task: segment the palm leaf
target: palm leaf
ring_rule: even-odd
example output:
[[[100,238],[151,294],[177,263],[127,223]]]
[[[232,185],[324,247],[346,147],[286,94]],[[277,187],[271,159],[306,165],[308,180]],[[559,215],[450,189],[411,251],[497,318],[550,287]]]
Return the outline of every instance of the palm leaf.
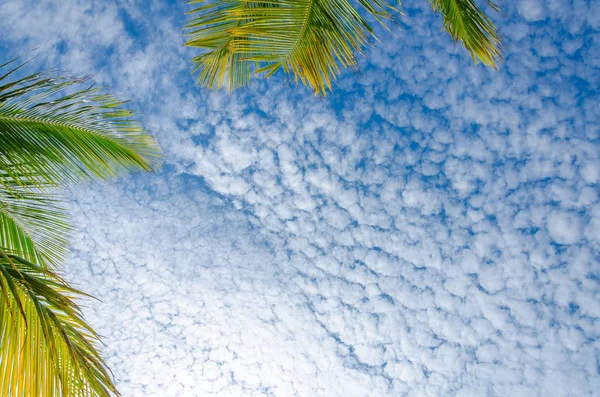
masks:
[[[443,28],[449,33],[453,40],[462,42],[471,55],[474,61],[481,60],[485,65],[497,68],[498,61],[502,58],[501,53],[501,39],[496,27],[476,4],[474,0],[429,0],[434,10],[441,13],[444,18]],[[495,11],[500,11],[498,6],[490,0],[486,0],[487,4],[491,6]]]
[[[207,51],[194,58],[200,84],[209,88],[226,87],[229,91],[249,84],[254,73],[265,73],[267,77],[280,69],[313,88],[316,94],[325,94],[341,68],[357,68],[356,53],[361,53],[374,37],[371,27],[348,0],[266,0],[262,1],[230,0],[207,3],[200,0],[193,0],[190,4],[205,3],[190,12],[194,17],[187,26],[190,37],[186,45],[201,48]],[[394,9],[388,2],[379,0],[363,0],[359,2],[380,21],[392,19]]]
[[[84,321],[73,300],[79,293],[50,271],[61,264],[67,252],[70,228],[56,188],[92,179],[104,179],[136,170],[149,170],[158,165],[160,157],[159,147],[122,106],[121,102],[93,87],[77,89],[87,80],[57,76],[45,71],[18,78],[20,66],[14,60],[0,66],[0,375],[0,395],[13,397],[72,396],[109,396],[117,393],[104,363],[96,350],[97,335]]]
[[[229,91],[248,85],[254,74],[264,74],[268,77],[280,70],[311,87],[316,94],[324,95],[342,68],[357,69],[356,54],[362,54],[375,38],[372,28],[349,0],[229,0],[215,1],[191,0],[189,4],[202,4],[190,11],[192,17],[186,27],[189,38],[185,45],[199,48],[204,51],[194,58],[194,72],[198,72],[197,80],[204,87],[218,89],[224,87]],[[500,55],[500,40],[495,27],[472,0],[430,0],[434,9],[444,15],[444,27],[454,39],[462,42],[474,58],[495,67]],[[399,1],[373,0],[357,0],[364,10],[382,24],[390,21],[395,22],[400,13],[396,6]],[[486,0],[497,12],[499,8],[490,0]]]
[[[35,191],[17,186],[13,186],[9,189],[0,189],[0,246],[6,253],[21,256],[27,260],[38,264],[42,266],[55,268],[63,261],[67,254],[68,240],[70,229],[66,216],[60,205],[60,198],[49,193],[41,194]]]
[[[9,82],[2,82],[16,71],[17,67],[6,71],[0,77],[0,144],[0,171],[17,183],[25,176],[28,183],[40,186],[79,182],[86,179],[111,177],[135,170],[149,170],[159,162],[160,151],[158,146],[136,121],[131,118],[132,113],[122,108],[123,102],[101,92],[101,88],[91,87],[70,93],[73,88],[81,85],[87,79],[77,79],[52,75],[46,72],[37,73]],[[11,64],[5,64],[0,70],[9,68]]]
[[[0,395],[14,397],[85,396],[110,396],[117,393],[112,383],[109,371],[98,353],[95,345],[98,341],[97,335],[83,320],[80,310],[72,299],[82,293],[70,287],[58,276],[22,258],[12,255],[0,256],[0,375]]]

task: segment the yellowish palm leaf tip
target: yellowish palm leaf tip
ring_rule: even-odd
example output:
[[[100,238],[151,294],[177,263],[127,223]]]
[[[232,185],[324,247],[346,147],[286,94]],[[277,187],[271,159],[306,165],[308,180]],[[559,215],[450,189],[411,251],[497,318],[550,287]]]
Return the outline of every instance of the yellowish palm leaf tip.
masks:
[[[229,92],[249,84],[253,76],[259,74],[269,77],[280,69],[313,89],[315,95],[323,95],[332,90],[332,83],[344,68],[358,70],[357,54],[364,54],[364,50],[376,39],[371,26],[349,0],[223,0],[219,1],[191,0],[195,8],[189,12],[192,17],[186,27],[188,38],[186,45],[204,50],[193,59],[198,84],[210,89],[225,89]],[[501,39],[495,26],[473,0],[430,0],[433,9],[443,15],[444,21],[443,27],[455,41],[461,41],[475,61],[496,68],[501,57]],[[398,9],[399,1],[377,0],[359,0],[360,8],[389,30],[388,23],[397,23],[402,14]],[[490,0],[486,0],[493,10],[499,11],[498,7]]]
[[[72,300],[85,294],[70,287],[56,274],[14,255],[9,255],[2,251],[0,257],[0,395],[10,397],[106,397],[118,395],[109,371],[97,350],[98,335],[84,322],[80,309]]]

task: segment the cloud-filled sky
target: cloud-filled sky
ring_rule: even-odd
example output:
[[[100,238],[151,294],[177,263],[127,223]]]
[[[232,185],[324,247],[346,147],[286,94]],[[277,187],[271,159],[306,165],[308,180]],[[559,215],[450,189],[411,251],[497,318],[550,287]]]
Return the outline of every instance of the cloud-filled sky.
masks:
[[[207,92],[194,86],[190,60],[195,52],[182,47],[185,2],[160,0],[6,0],[0,3],[0,49],[7,58],[35,50],[35,67],[54,67],[79,75],[89,75],[126,99],[164,149],[166,161],[161,171],[69,193],[69,205],[77,231],[65,272],[68,279],[101,301],[85,301],[85,316],[104,338],[103,352],[125,397],[202,397],[569,396],[593,396],[600,391],[600,8],[590,0],[518,0],[502,4],[507,17],[493,16],[505,38],[505,61],[497,72],[472,63],[467,53],[441,32],[441,20],[431,13],[425,0],[404,3],[405,26],[385,35],[361,62],[362,75],[344,74],[335,84],[335,92],[323,100],[277,76],[231,95]]]

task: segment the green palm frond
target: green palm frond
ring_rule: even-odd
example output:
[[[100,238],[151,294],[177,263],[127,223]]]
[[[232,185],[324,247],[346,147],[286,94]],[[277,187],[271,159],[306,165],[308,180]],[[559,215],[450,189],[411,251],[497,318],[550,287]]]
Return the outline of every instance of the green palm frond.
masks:
[[[19,67],[14,60],[0,66],[0,395],[10,397],[44,397],[48,396],[103,397],[117,394],[109,373],[96,348],[97,336],[85,322],[73,299],[81,293],[71,288],[53,272],[63,261],[67,253],[70,228],[57,188],[91,179],[104,179],[136,170],[151,170],[161,160],[159,147],[122,106],[122,102],[94,87],[76,89],[87,80],[56,76],[46,71],[16,78]]]
[[[267,78],[280,69],[311,87],[317,95],[324,95],[342,68],[357,69],[356,54],[363,54],[375,37],[372,28],[349,0],[227,0],[218,1],[191,0],[190,4],[199,5],[188,13],[194,15],[186,26],[188,37],[187,46],[200,48],[203,52],[194,58],[194,72],[198,72],[197,80],[204,87],[218,89],[224,87],[229,91],[248,85],[254,74],[264,74]],[[500,40],[496,28],[472,0],[430,0],[434,9],[444,15],[444,27],[454,39],[462,42],[474,58],[495,67],[500,57]],[[385,22],[395,22],[401,14],[397,7],[400,1],[374,0],[357,0],[361,8],[385,26]],[[485,0],[498,12],[498,7],[489,0]]]
[[[131,112],[122,108],[123,103],[102,92],[100,88],[92,87],[73,92],[69,91],[85,82],[85,79],[76,79],[51,75],[46,72],[36,73],[16,80],[5,82],[19,67],[15,67],[5,71],[0,77],[0,172],[16,183],[24,179],[27,183],[42,186],[66,182],[75,183],[86,179],[111,177],[135,170],[149,170],[159,162],[160,148],[133,118]],[[4,64],[0,70],[9,68],[11,64]]]
[[[280,69],[313,88],[316,94],[326,94],[326,89],[331,89],[331,82],[340,72],[340,68],[357,68],[356,53],[361,53],[374,37],[372,29],[348,0],[267,0],[263,1],[229,0],[207,3],[201,0],[192,0],[190,4],[205,3],[190,12],[194,17],[187,26],[190,37],[186,45],[201,48],[207,51],[194,58],[200,84],[209,88],[226,87],[229,91],[249,84],[253,73],[264,73],[268,77]],[[380,21],[392,19],[395,8],[386,1],[376,0],[363,0],[359,2]]]
[[[55,195],[48,193],[42,194],[34,190],[13,186],[9,189],[0,188],[0,246],[6,253],[19,256],[45,267],[55,268],[66,258],[70,228],[65,212],[60,205],[60,198]]]
[[[434,10],[442,14],[444,18],[443,28],[449,33],[453,40],[462,42],[471,55],[475,62],[479,60],[489,67],[497,68],[498,61],[502,58],[501,51],[501,39],[496,27],[485,14],[477,5],[474,0],[429,0]],[[490,0],[486,0],[487,4],[496,11],[500,11],[499,7]]]
[[[45,269],[19,257],[0,252],[0,375],[0,395],[10,397],[39,397],[62,396],[103,397],[117,394],[107,367],[98,353],[95,344],[99,341],[96,333],[84,322],[80,310],[72,299],[83,294],[68,286],[61,278]]]

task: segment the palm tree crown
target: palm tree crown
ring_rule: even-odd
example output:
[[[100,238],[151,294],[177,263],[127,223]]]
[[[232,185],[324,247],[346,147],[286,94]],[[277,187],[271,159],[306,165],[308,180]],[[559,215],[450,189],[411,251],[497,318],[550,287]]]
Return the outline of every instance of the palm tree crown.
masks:
[[[85,294],[71,287],[56,273],[67,252],[70,228],[56,188],[92,179],[104,179],[136,170],[150,170],[158,164],[160,157],[159,147],[122,106],[121,102],[93,87],[76,90],[86,80],[56,76],[46,71],[14,79],[21,66],[14,60],[0,66],[0,391],[0,395],[13,397],[80,396],[108,396],[117,394],[109,371],[97,350],[98,335],[85,322],[74,298]]]
[[[357,69],[356,53],[361,54],[375,37],[372,28],[349,0],[222,0],[218,1],[190,0],[190,4],[201,4],[189,12],[193,15],[187,26],[189,38],[186,45],[203,49],[202,53],[193,59],[200,84],[209,88],[226,88],[230,91],[249,84],[252,75],[264,73],[267,78],[280,69],[313,88],[315,94],[325,95],[341,68]],[[473,0],[429,0],[434,11],[441,13],[444,19],[444,28],[454,40],[462,42],[475,61],[479,60],[489,66],[496,67],[501,56],[500,47],[501,43],[497,29]],[[375,0],[357,0],[361,7],[382,24],[388,21],[396,22],[401,14],[397,7],[399,1]],[[496,12],[500,9],[490,0],[485,0]]]

